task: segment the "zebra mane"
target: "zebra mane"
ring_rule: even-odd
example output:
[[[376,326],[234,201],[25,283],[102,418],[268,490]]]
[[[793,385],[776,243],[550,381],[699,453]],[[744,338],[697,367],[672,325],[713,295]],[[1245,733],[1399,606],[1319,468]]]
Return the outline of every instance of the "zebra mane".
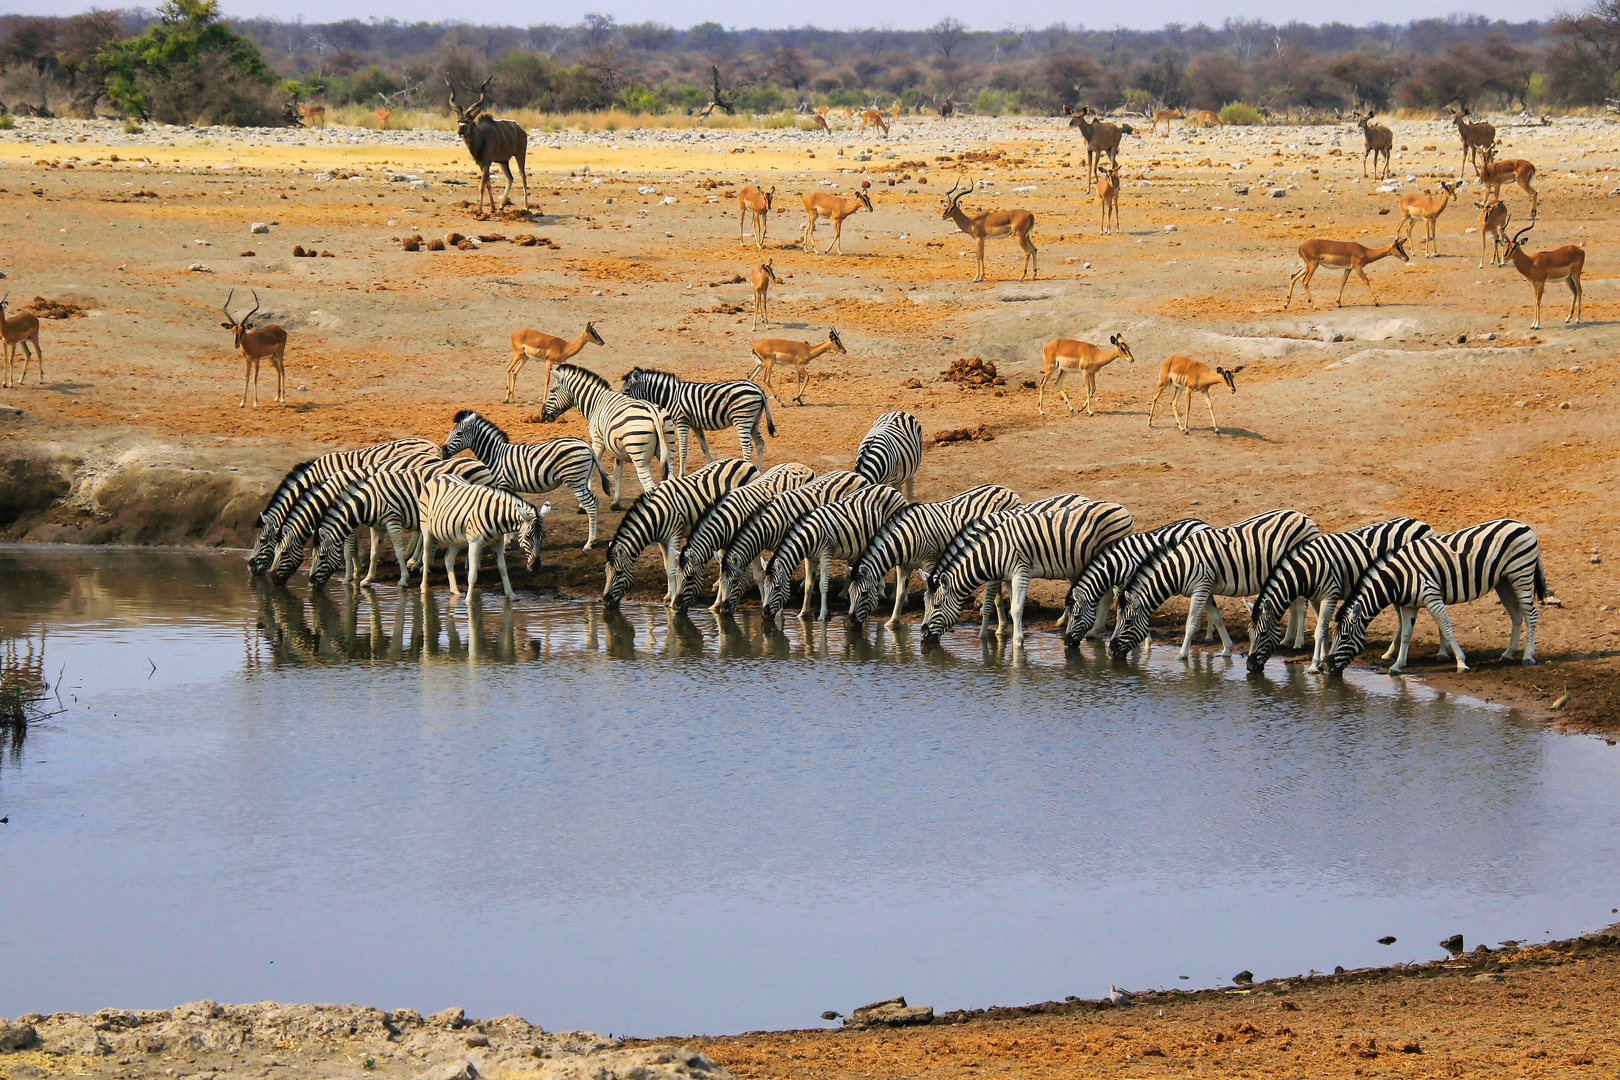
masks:
[[[903,508],[880,527],[856,560],[848,567],[847,576],[850,581],[869,574],[879,557],[887,554],[899,535],[906,529],[914,518],[929,516],[927,508],[933,507],[937,510],[937,504],[927,503],[916,503]]]
[[[561,364],[553,368],[556,374],[566,379],[577,374],[589,385],[594,385],[602,389],[611,391],[612,387],[607,380],[597,373],[579,365],[567,364]]]
[[[1335,616],[1335,624],[1341,624],[1353,607],[1361,607],[1377,586],[1384,584],[1392,574],[1392,565],[1398,555],[1417,545],[1417,541],[1414,544],[1388,552],[1373,561],[1357,580],[1342,600]]]
[[[482,425],[492,431],[504,441],[510,444],[511,440],[507,432],[488,417],[478,413],[474,410],[463,410],[455,415],[454,422],[459,424],[469,417],[474,417]]]
[[[636,365],[620,377],[621,384],[632,376],[637,374],[667,377],[676,381],[681,381],[679,376],[672,372],[656,368]]]

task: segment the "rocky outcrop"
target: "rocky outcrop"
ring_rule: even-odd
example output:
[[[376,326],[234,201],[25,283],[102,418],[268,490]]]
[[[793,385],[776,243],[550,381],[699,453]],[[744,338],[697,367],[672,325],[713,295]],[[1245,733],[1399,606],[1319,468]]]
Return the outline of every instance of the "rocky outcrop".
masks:
[[[845,1028],[869,1028],[910,1026],[933,1023],[934,1013],[932,1006],[908,1006],[904,997],[898,997],[862,1006],[843,1019]]]

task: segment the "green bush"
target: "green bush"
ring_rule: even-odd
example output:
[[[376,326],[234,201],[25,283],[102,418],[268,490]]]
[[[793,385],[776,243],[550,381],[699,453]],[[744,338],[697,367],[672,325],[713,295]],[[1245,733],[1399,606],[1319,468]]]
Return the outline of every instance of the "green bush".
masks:
[[[1231,102],[1224,106],[1218,114],[1223,123],[1236,126],[1252,126],[1261,124],[1263,120],[1259,112],[1253,107],[1240,102]]]
[[[15,122],[10,112],[0,114],[0,130],[11,130],[15,127]]]
[[[253,41],[232,31],[221,19],[217,0],[168,0],[159,7],[159,20],[138,37],[113,42],[97,57],[107,70],[106,96],[124,116],[180,124],[197,122],[246,126],[278,126],[290,123],[293,111]]]

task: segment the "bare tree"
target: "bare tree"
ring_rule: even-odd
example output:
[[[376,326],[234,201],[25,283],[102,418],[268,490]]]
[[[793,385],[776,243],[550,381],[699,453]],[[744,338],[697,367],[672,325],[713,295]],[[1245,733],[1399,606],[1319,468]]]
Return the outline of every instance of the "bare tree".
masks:
[[[945,17],[927,30],[935,50],[945,60],[951,60],[955,51],[970,33],[967,26],[961,21],[953,17]],[[1620,0],[1605,0],[1605,2],[1620,3]]]

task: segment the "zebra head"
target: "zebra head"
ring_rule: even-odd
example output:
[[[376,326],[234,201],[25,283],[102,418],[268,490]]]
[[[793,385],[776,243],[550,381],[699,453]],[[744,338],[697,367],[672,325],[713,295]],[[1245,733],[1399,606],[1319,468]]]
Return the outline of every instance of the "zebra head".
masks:
[[[747,562],[737,565],[728,558],[722,565],[716,591],[715,610],[724,613],[733,610],[737,602],[743,597],[746,587],[745,583],[751,563]]]
[[[541,546],[545,538],[544,519],[552,511],[551,503],[547,500],[537,511],[530,507],[528,513],[522,515],[521,522],[516,533],[519,548],[526,560],[526,568],[531,571],[538,565]]]
[[[635,581],[635,562],[637,553],[633,552],[630,545],[616,539],[609,542],[605,550],[605,585],[602,602],[609,607],[616,607]]]
[[[471,410],[462,410],[455,415],[452,428],[447,437],[443,447],[443,455],[447,458],[473,445],[472,430],[480,418],[476,412]]]
[[[1286,629],[1286,605],[1280,612],[1274,599],[1263,592],[1251,609],[1250,635],[1251,643],[1246,667],[1250,674],[1259,674],[1280,644]]]
[[[276,584],[283,585],[290,579],[302,564],[306,543],[295,534],[288,534],[283,536],[275,551],[269,574]]]
[[[954,628],[960,618],[965,598],[948,580],[942,580],[929,594],[932,607],[923,625],[922,636],[924,640],[936,640],[944,633]]]
[[[575,405],[572,387],[567,379],[554,377],[551,382],[551,387],[541,414],[541,422],[552,423]]]
[[[675,611],[684,611],[696,604],[700,598],[704,576],[701,567],[690,571],[683,566],[677,570],[674,607]]]
[[[620,392],[629,397],[641,399],[643,395],[640,391],[646,373],[638,366],[631,369],[621,377],[621,383]]]
[[[251,574],[255,576],[264,576],[270,568],[279,538],[279,530],[265,523],[260,517],[261,530],[247,559]]]
[[[1091,629],[1096,617],[1098,602],[1096,598],[1091,597],[1077,585],[1071,592],[1069,597],[1070,617],[1064,628],[1063,638],[1066,645],[1072,647],[1080,645]]]
[[[1332,646],[1325,663],[1325,669],[1330,674],[1339,676],[1365,647],[1366,628],[1371,619],[1362,598],[1357,597],[1339,609]]]
[[[793,564],[785,564],[774,573],[767,573],[760,586],[763,617],[767,623],[775,624],[789,601],[791,594]],[[806,590],[811,586],[807,577]]]
[[[856,572],[852,577],[849,589],[849,610],[848,621],[850,625],[858,626],[865,622],[873,613],[883,594],[883,583],[881,578],[877,579],[865,572]]]
[[[1124,659],[1148,639],[1151,612],[1140,596],[1133,594],[1129,598],[1124,611],[1120,615],[1109,644],[1110,653],[1116,659]]]
[[[344,539],[335,527],[331,528],[322,527],[319,532],[316,549],[309,576],[312,589],[321,590],[344,563]]]

